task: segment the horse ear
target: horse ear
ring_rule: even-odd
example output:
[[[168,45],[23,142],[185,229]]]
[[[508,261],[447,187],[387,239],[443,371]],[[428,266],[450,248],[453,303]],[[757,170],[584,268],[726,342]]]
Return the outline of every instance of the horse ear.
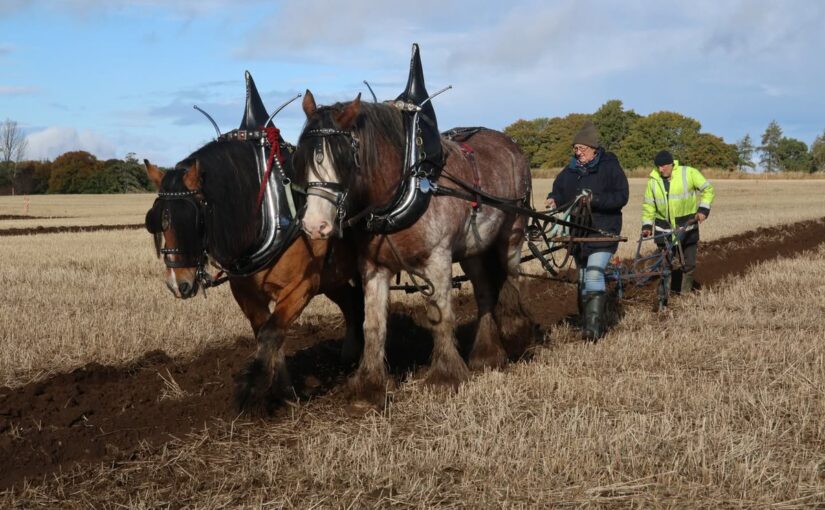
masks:
[[[339,113],[337,115],[335,119],[343,129],[349,129],[352,124],[360,112],[361,103],[360,99],[361,95],[360,92],[357,97],[351,102]]]
[[[195,191],[200,190],[202,181],[201,174],[197,160],[185,172],[183,176],[183,182],[185,186],[188,190]]]
[[[156,165],[150,163],[148,159],[144,159],[144,162],[149,180],[155,187],[158,191],[160,188],[163,175]]]
[[[308,118],[316,112],[317,106],[313,95],[309,89],[306,89],[304,97],[302,103],[303,110]]]

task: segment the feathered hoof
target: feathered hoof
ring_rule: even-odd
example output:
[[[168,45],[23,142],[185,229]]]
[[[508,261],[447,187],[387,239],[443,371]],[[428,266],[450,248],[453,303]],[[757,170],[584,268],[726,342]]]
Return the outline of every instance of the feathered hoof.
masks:
[[[474,348],[470,355],[468,364],[470,371],[483,371],[487,369],[497,370],[502,368],[506,365],[508,360],[506,353],[502,347],[491,345],[484,349],[478,349]]]
[[[235,407],[240,412],[256,415],[270,415],[287,400],[295,399],[295,392],[286,369],[283,366],[276,377],[266,369],[264,363],[257,359],[253,359],[247,365],[235,378],[236,385],[235,398]]]
[[[424,376],[423,383],[429,386],[445,388],[457,391],[461,384],[467,381],[470,377],[470,373],[466,365],[451,370],[447,370],[434,366],[430,367]]]
[[[388,380],[386,376],[382,377],[378,375],[368,375],[361,372],[357,372],[349,379],[348,386],[348,391],[351,403],[356,409],[361,408],[368,409],[381,410],[385,407],[388,388]]]

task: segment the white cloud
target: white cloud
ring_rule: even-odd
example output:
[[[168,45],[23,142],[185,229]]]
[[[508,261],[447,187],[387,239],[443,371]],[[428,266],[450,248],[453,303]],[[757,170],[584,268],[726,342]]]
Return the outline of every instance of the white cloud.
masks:
[[[167,12],[190,21],[195,18],[206,16],[221,10],[238,10],[238,3],[234,0],[119,0],[115,2],[108,0],[63,0],[59,5],[68,13],[81,18],[131,10],[147,13],[150,9]],[[246,0],[243,9],[252,9],[253,4],[263,4],[268,0]],[[44,4],[44,0],[34,0]]]
[[[36,87],[4,86],[0,85],[0,96],[5,95],[21,95],[32,94],[37,92],[40,90]]]
[[[73,128],[61,127],[50,127],[40,131],[27,135],[28,147],[26,158],[38,160],[47,159],[53,159],[65,152],[83,150],[95,155],[99,159],[105,159],[117,157],[116,145],[102,135],[90,130],[79,131]]]

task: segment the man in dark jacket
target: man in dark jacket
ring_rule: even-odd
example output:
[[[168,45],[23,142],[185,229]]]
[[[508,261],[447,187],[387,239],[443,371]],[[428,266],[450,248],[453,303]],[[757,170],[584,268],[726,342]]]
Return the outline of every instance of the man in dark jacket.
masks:
[[[555,179],[552,190],[548,195],[546,203],[548,208],[567,205],[584,192],[592,213],[592,227],[619,236],[622,225],[622,207],[627,204],[629,195],[627,178],[615,154],[606,151],[601,146],[598,132],[594,124],[588,119],[573,139],[573,156],[570,162]],[[574,255],[579,271],[580,300],[583,311],[582,331],[584,338],[595,341],[605,334],[605,309],[606,299],[605,268],[618,246],[618,242],[592,242],[579,245]],[[592,232],[584,235],[591,237],[600,235]]]

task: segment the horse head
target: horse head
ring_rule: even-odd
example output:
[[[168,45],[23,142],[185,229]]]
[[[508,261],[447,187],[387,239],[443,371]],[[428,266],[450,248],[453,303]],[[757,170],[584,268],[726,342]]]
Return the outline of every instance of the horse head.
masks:
[[[360,94],[351,102],[318,107],[311,92],[307,89],[303,101],[303,110],[308,117],[293,160],[296,180],[307,188],[306,208],[302,220],[302,227],[311,239],[327,239],[340,228],[340,223],[346,213],[348,193],[352,177],[360,166],[361,154],[358,133],[358,126],[362,108]]]
[[[144,160],[148,177],[158,191],[158,195],[152,207],[146,214],[145,224],[148,231],[154,235],[156,254],[164,259],[166,285],[176,297],[185,299],[197,295],[199,284],[199,273],[203,268],[205,261],[205,239],[204,208],[205,200],[202,193],[200,172],[196,160],[189,166],[179,164],[174,170],[162,172],[147,160]]]
[[[261,230],[262,218],[255,204],[258,187],[256,150],[253,141],[219,140],[210,142],[177,164],[174,169],[162,173],[155,165],[145,161],[148,177],[158,191],[158,196],[146,217],[146,229],[154,235],[157,254],[162,255],[166,266],[166,281],[169,288],[177,297],[186,298],[197,294],[199,284],[208,283],[208,276],[205,271],[207,256],[220,267],[231,267],[257,240]]]

